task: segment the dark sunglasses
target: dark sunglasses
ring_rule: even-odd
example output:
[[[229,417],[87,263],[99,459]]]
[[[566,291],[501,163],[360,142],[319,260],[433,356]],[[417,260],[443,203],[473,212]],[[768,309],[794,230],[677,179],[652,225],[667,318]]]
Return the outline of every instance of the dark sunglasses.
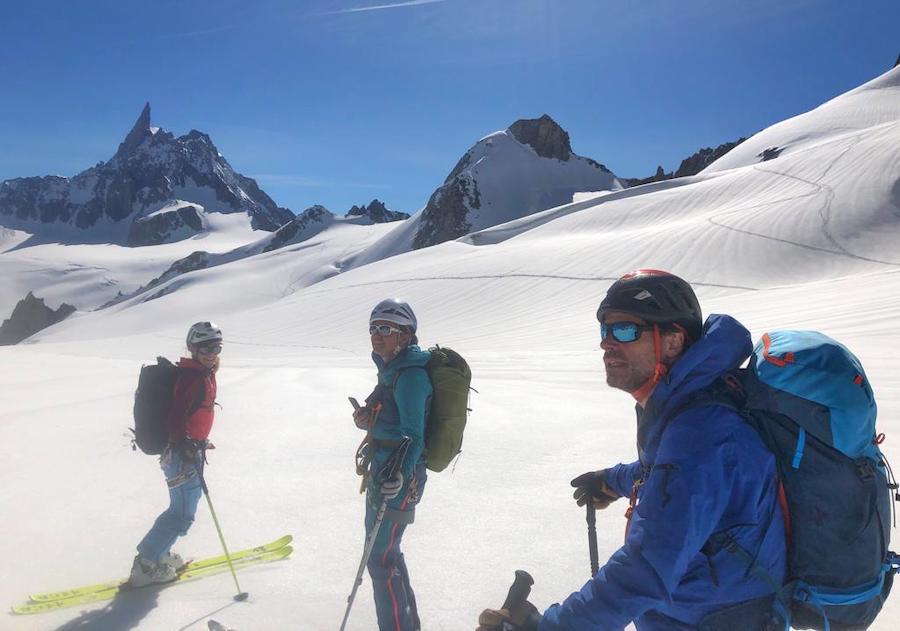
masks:
[[[618,322],[610,324],[601,323],[601,340],[606,340],[610,333],[614,340],[621,343],[629,343],[637,341],[645,330],[652,330],[654,325],[643,325],[631,322]]]
[[[223,348],[222,344],[211,344],[207,345],[198,345],[197,349],[199,353],[208,355],[213,354],[217,355],[221,353]]]
[[[393,333],[402,333],[402,330],[388,325],[369,325],[369,334],[374,335],[376,334],[383,337],[389,335]]]

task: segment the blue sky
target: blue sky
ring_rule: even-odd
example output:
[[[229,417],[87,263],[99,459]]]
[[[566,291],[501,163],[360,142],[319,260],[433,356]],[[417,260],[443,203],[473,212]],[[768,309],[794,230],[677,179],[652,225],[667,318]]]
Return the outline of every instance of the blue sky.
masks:
[[[696,149],[732,140],[809,109],[888,70],[900,53],[900,2],[828,0],[312,0],[199,1],[63,0],[17,4],[15,10],[4,9],[0,28],[0,178],[52,174],[70,176],[112,155],[148,100],[153,108],[153,123],[179,135],[193,128],[207,132],[236,170],[257,179],[276,202],[297,212],[317,202],[338,213],[377,197],[393,209],[416,212],[474,141],[519,119],[549,114],[569,132],[575,152],[602,162],[622,177],[650,176],[659,164],[670,171]]]

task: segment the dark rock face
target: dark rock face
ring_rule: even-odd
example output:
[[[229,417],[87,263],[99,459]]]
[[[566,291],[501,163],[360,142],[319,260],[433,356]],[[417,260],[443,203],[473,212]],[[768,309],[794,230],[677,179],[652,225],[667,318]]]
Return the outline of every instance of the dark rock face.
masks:
[[[56,176],[47,176],[43,177],[34,177],[16,178],[0,182],[0,215],[4,214],[20,220],[35,219],[42,222],[70,221],[72,214],[67,205],[67,200],[69,183],[67,178]]]
[[[202,228],[202,221],[199,210],[193,206],[185,206],[173,210],[156,213],[150,216],[136,219],[131,225],[129,232],[127,245],[132,246],[140,246],[155,245],[165,242],[174,234],[186,226],[194,233],[199,232]]]
[[[481,208],[480,195],[476,180],[463,175],[456,177],[436,190],[432,195],[422,213],[422,220],[413,242],[413,247],[417,249],[455,239],[468,233],[472,228],[467,218],[469,210]]]
[[[100,306],[99,309],[104,309],[129,299],[153,288],[179,275],[209,267],[210,263],[209,253],[205,251],[195,251],[186,257],[177,260],[164,272],[159,276],[153,279],[145,285],[126,295],[120,293],[112,300]],[[169,292],[164,290],[144,299],[145,302],[166,294]]]
[[[389,210],[379,199],[375,199],[368,205],[358,206],[354,205],[347,213],[346,216],[365,216],[371,219],[375,223],[384,223],[408,219],[410,214]]]
[[[119,146],[116,155],[126,155],[134,151],[146,137],[151,136],[150,123],[150,106],[148,101],[145,105],[135,124],[124,140]]]
[[[898,57],[893,67],[895,67],[900,66],[900,55],[898,55]]]
[[[545,114],[537,119],[521,119],[510,125],[509,130],[518,141],[532,147],[539,156],[547,158],[555,158],[566,162],[572,154],[569,136],[550,116]]]
[[[205,251],[196,251],[185,257],[175,261],[163,274],[153,279],[145,286],[139,289],[137,293],[154,287],[176,276],[197,270],[204,269],[209,266],[209,253]]]
[[[293,218],[293,213],[276,205],[258,186],[254,180],[235,173],[207,135],[195,130],[177,138],[171,133],[150,127],[150,106],[146,104],[133,127],[110,160],[82,172],[70,179],[56,176],[19,178],[0,183],[0,221],[4,216],[31,223],[66,223],[82,229],[93,228],[103,218],[118,222],[128,219],[137,220],[176,199],[207,206],[210,196],[216,203],[205,210],[229,213],[246,212],[254,229],[273,231]],[[149,228],[136,228],[141,233]]]
[[[5,320],[0,327],[0,345],[13,345],[50,326],[63,320],[76,310],[73,306],[63,303],[58,309],[54,310],[46,305],[43,299],[35,297],[31,291],[15,307],[9,319]]]
[[[620,178],[621,181],[629,187],[686,176],[695,175],[740,144],[747,139],[743,137],[735,141],[722,144],[715,148],[703,148],[682,161],[678,169],[674,172],[665,172],[662,166],[658,166],[655,175],[645,178]]]
[[[704,169],[718,159],[746,140],[743,136],[736,141],[722,144],[715,148],[703,148],[688,158],[684,159],[679,167],[675,172],[674,177],[679,177],[695,175]]]
[[[762,152],[756,155],[761,159],[761,161],[768,161],[777,158],[783,150],[783,148],[775,147],[771,147],[766,149]]]
[[[268,252],[282,247],[287,244],[298,235],[302,233],[316,223],[325,223],[335,216],[328,209],[320,205],[314,205],[295,217],[276,231],[270,242],[263,250],[263,252]]]

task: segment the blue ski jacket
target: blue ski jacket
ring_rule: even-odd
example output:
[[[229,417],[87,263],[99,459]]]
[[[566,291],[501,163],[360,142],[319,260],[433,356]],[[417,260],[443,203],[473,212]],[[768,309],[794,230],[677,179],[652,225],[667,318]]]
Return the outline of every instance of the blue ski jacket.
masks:
[[[380,400],[382,407],[372,430],[372,436],[378,446],[372,461],[372,471],[376,470],[390,457],[392,446],[406,436],[412,439],[401,469],[406,480],[410,480],[414,469],[419,462],[423,460],[425,427],[433,389],[425,367],[431,355],[415,345],[409,345],[388,363],[373,352],[372,357],[378,369],[378,387],[375,393],[384,392],[385,396],[375,396]]]
[[[712,535],[729,534],[776,581],[783,581],[786,570],[785,534],[774,459],[755,432],[735,410],[713,402],[690,404],[690,396],[707,388],[725,372],[742,364],[752,350],[749,332],[732,317],[713,314],[707,319],[702,337],[679,358],[653,392],[644,409],[637,408],[638,461],[612,467],[607,484],[627,499],[635,489],[637,501],[624,544],[582,589],[546,610],[538,630],[622,630],[633,621],[638,631],[692,631],[706,615],[739,602],[763,597],[775,591],[768,581],[748,569],[747,561],[711,542]]]

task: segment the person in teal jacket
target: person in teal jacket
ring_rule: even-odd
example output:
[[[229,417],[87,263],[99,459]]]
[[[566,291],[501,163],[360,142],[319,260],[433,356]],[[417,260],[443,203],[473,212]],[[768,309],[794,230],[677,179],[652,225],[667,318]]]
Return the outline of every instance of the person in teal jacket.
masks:
[[[370,315],[369,324],[373,358],[378,370],[378,384],[364,405],[354,412],[354,423],[368,432],[360,449],[358,473],[364,476],[366,495],[365,533],[371,532],[381,501],[387,499],[387,508],[367,565],[373,586],[379,631],[419,631],[420,625],[416,603],[403,553],[399,549],[405,529],[413,522],[415,507],[421,499],[427,477],[424,460],[425,426],[432,395],[432,386],[425,368],[431,354],[417,347],[417,320],[408,303],[395,299],[386,299],[377,304]],[[381,482],[377,475],[404,437],[412,439],[396,478]]]

